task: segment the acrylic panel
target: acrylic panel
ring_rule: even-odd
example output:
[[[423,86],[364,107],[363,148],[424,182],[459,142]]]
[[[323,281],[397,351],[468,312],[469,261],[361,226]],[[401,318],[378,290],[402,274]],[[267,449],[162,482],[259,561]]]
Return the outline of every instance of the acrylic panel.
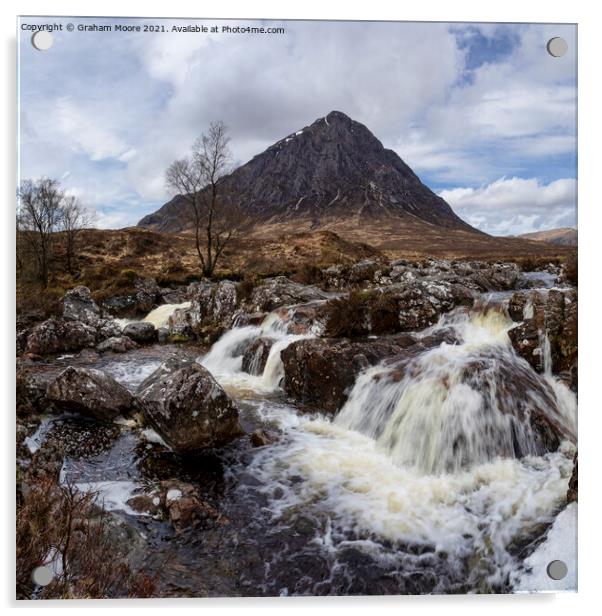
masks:
[[[577,590],[577,89],[576,24],[295,21],[23,16],[18,21],[17,370],[17,449],[16,592],[19,599],[515,593]]]

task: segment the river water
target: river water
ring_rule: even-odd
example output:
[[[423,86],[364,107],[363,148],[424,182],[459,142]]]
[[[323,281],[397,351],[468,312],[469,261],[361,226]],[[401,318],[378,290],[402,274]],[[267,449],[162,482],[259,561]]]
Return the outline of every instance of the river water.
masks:
[[[141,431],[126,420],[108,429],[99,447],[83,454],[77,448],[66,458],[63,476],[100,492],[107,507],[122,514],[141,536],[133,560],[148,570],[159,572],[160,593],[178,596],[328,594],[372,594],[536,591],[542,586],[538,549],[544,549],[547,533],[561,534],[570,548],[574,524],[553,524],[565,505],[575,446],[576,396],[550,374],[537,375],[513,351],[506,332],[513,325],[498,306],[470,310],[458,308],[421,336],[443,330],[452,331],[457,344],[444,343],[413,357],[386,361],[360,374],[344,406],[333,420],[316,409],[300,409],[286,399],[280,387],[284,371],[279,352],[293,341],[316,334],[290,335],[281,310],[268,316],[260,327],[236,327],[225,334],[206,355],[197,357],[237,402],[246,431],[262,427],[278,433],[277,443],[254,449],[245,438],[221,449],[182,459],[165,448],[153,431]],[[174,477],[193,483],[230,521],[221,527],[175,533],[169,524],[133,512],[125,501],[162,479]],[[175,349],[159,346],[103,358],[102,367],[133,391]],[[528,420],[532,412],[542,412],[559,426],[565,438],[555,453],[545,453]],[[242,372],[242,354],[249,343],[265,334],[276,339],[261,375]],[[91,422],[67,417],[54,421],[54,428],[73,433],[100,430]],[[46,421],[31,443],[38,443],[53,424]],[[575,577],[557,584],[553,589],[574,588]]]

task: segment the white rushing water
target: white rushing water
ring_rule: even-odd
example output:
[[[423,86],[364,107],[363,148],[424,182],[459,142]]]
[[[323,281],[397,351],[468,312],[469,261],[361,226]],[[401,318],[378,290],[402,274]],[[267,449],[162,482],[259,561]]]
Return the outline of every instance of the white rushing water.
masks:
[[[402,545],[423,544],[432,546],[459,568],[469,559],[468,582],[476,590],[486,590],[513,581],[521,589],[538,590],[538,577],[519,578],[525,567],[511,547],[528,539],[553,522],[566,497],[567,485],[573,466],[576,402],[574,394],[548,373],[538,376],[512,349],[506,332],[513,325],[501,311],[471,312],[461,308],[445,316],[437,325],[419,335],[423,338],[445,329],[454,331],[458,344],[443,343],[403,361],[389,361],[361,373],[336,419],[300,416],[294,408],[285,404],[269,407],[269,419],[279,424],[287,438],[259,452],[249,470],[262,481],[273,518],[283,520],[299,511],[317,511],[328,516],[328,530],[315,540],[334,552],[345,545],[358,544],[378,559],[403,558],[383,549],[384,541]],[[237,328],[224,335],[201,362],[226,386],[236,383],[256,392],[277,388],[282,372],[280,351],[298,337],[286,333],[286,323],[272,313],[260,327]],[[241,372],[242,352],[251,341],[266,334],[276,338],[262,376],[252,377]],[[557,451],[547,454],[530,419],[539,413],[548,418],[567,436]],[[541,559],[533,561],[535,569],[541,568]]]
[[[268,315],[259,327],[249,326],[235,328],[225,333],[213,346],[208,354],[201,360],[201,364],[209,370],[222,386],[230,390],[241,389],[267,393],[277,390],[284,375],[284,370],[280,354],[288,345],[297,340],[312,337],[312,334],[301,335],[288,333],[289,323],[286,313],[273,312]],[[243,355],[250,344],[259,337],[273,340],[263,371],[261,375],[253,375],[242,371]]]
[[[163,304],[152,310],[141,320],[144,322],[152,323],[156,328],[167,328],[169,325],[169,318],[176,310],[190,308],[191,304],[190,302],[184,302],[179,304]],[[128,324],[139,321],[139,319],[123,318],[116,318],[115,321],[122,329]]]

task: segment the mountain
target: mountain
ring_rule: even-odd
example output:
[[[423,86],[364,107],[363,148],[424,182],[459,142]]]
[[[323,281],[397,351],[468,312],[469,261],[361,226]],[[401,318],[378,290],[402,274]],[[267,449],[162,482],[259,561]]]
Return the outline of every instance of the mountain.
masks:
[[[519,236],[520,238],[564,246],[577,246],[578,234],[577,230],[573,228],[568,227],[523,234]]]
[[[346,232],[366,231],[375,226],[387,235],[410,229],[413,233],[422,229],[428,236],[428,227],[444,230],[454,230],[483,235],[459,218],[445,201],[425,186],[407,164],[393,151],[385,148],[369,129],[338,111],[333,111],[312,124],[285,137],[220,180],[222,194],[240,201],[257,224],[258,231],[329,229]],[[183,197],[176,196],[154,213],[144,217],[137,225],[159,231],[180,232],[191,227],[190,207]]]

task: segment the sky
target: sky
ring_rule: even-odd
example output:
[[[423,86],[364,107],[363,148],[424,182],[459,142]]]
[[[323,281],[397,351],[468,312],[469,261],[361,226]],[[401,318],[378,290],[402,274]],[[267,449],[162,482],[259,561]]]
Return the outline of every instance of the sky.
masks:
[[[366,125],[388,148],[394,149],[431,189],[441,195],[465,221],[493,235],[508,235],[576,225],[577,165],[576,132],[576,27],[571,25],[274,21],[158,20],[95,18],[22,18],[19,27],[19,168],[20,178],[53,177],[97,214],[97,226],[114,229],[132,225],[173,197],[166,186],[165,171],[170,162],[187,154],[194,139],[213,121],[222,120],[229,128],[234,165],[242,164],[278,140],[336,109]],[[284,27],[284,34],[177,32],[172,27],[201,26]],[[53,32],[53,46],[44,52],[33,48],[28,25],[63,24],[63,31]],[[568,54],[558,59],[547,54],[546,42],[556,35],[568,41]],[[166,32],[116,32],[117,25],[164,26]],[[78,31],[79,25],[112,25],[112,32]]]

